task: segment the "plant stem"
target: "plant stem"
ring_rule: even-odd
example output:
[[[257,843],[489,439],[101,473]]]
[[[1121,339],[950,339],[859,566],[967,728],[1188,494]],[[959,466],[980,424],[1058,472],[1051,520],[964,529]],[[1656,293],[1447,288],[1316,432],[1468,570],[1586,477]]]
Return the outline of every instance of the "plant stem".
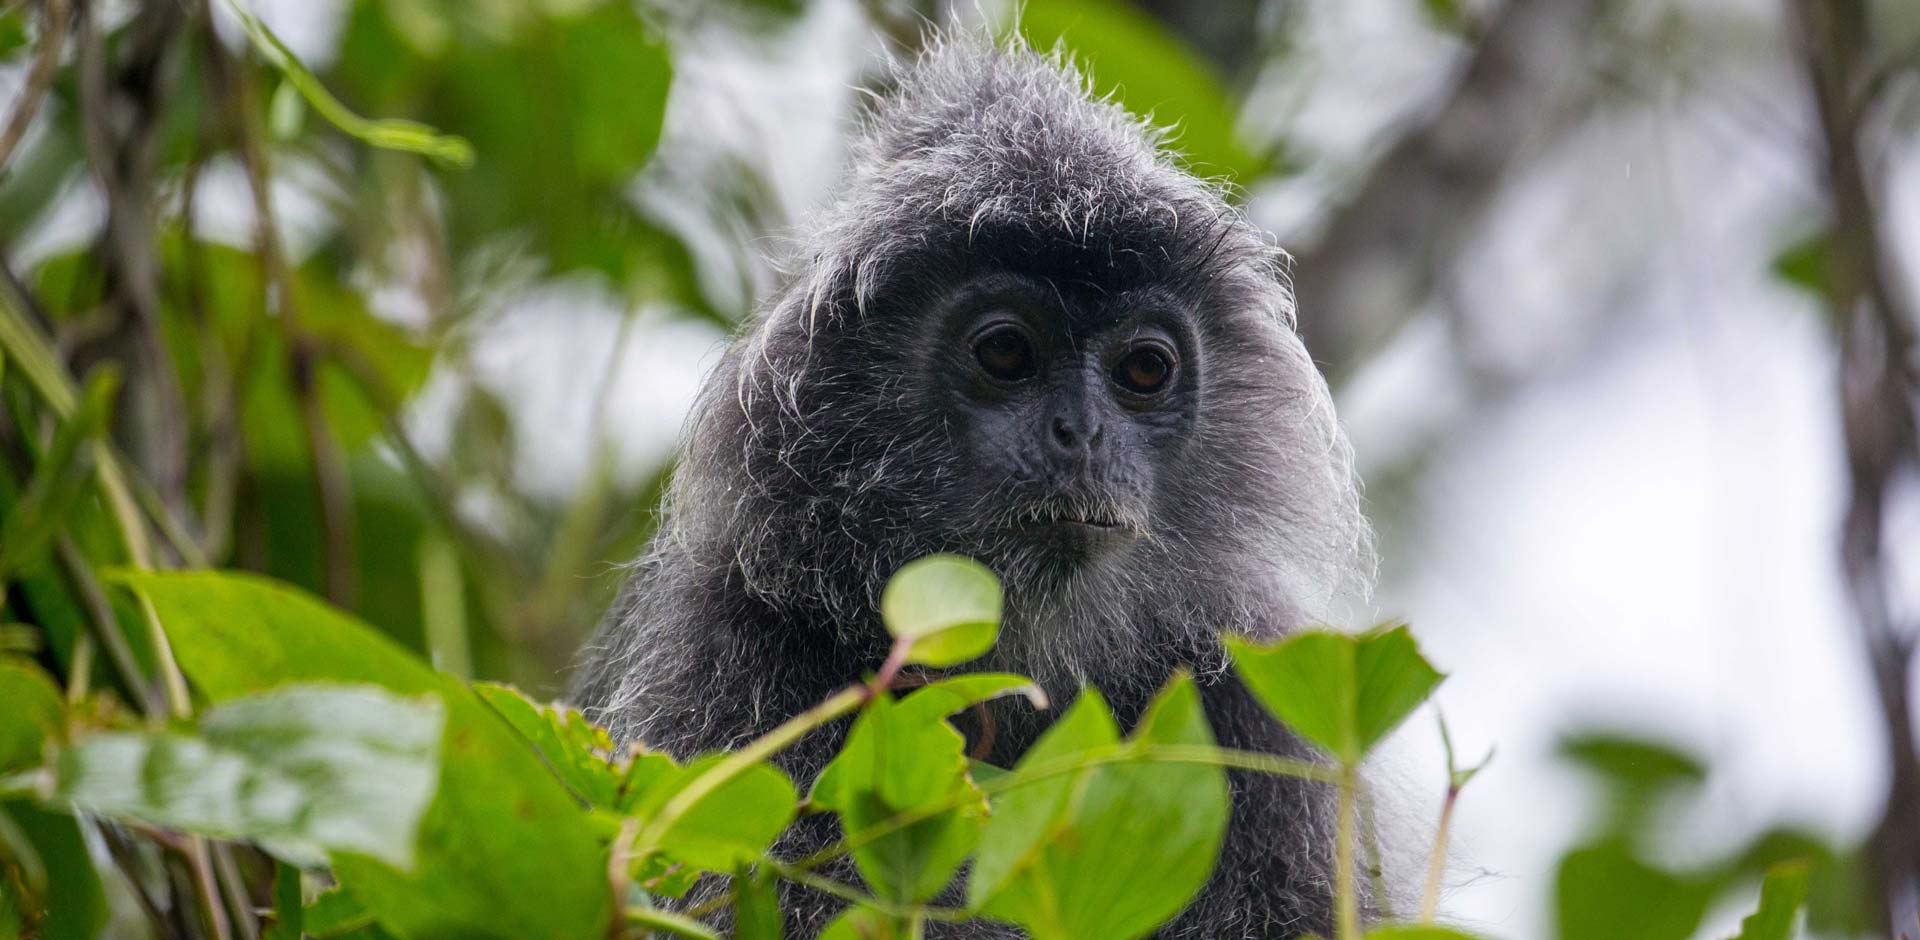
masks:
[[[1336,940],[1361,940],[1355,866],[1357,769],[1351,764],[1342,764],[1337,782],[1338,802],[1336,829]]]
[[[1436,915],[1439,891],[1445,871],[1446,854],[1449,838],[1451,819],[1460,791],[1458,787],[1449,787],[1442,807],[1432,853],[1429,860],[1426,880],[1420,912],[1420,922],[1431,923]]]
[[[642,830],[635,843],[634,859],[644,859],[657,849],[671,827],[688,811],[727,782],[752,766],[793,743],[809,732],[856,709],[869,700],[869,690],[863,686],[851,686],[789,720],[713,765],[672,797]]]

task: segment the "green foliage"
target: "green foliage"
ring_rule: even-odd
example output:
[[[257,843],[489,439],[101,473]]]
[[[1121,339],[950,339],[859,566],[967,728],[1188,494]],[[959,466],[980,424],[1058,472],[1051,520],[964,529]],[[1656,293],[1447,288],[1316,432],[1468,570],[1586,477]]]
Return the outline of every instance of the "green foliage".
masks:
[[[446,709],[439,791],[422,824],[416,865],[406,870],[360,854],[334,857],[335,873],[385,928],[404,938],[454,931],[477,937],[574,937],[605,922],[610,901],[603,892],[604,854],[579,806],[535,751],[465,685],[432,669],[368,627],[298,591],[256,577],[216,573],[126,573],[121,578],[154,604],[184,671],[198,689],[216,702],[301,682],[371,683],[403,695],[437,695]],[[545,886],[537,897],[518,889],[535,883]]]
[[[1734,940],[1791,940],[1795,920],[1807,898],[1809,888],[1810,866],[1804,862],[1777,865],[1768,872],[1762,886],[1759,910],[1743,920],[1740,933]]]
[[[1344,763],[1357,765],[1374,745],[1411,713],[1444,678],[1421,657],[1408,629],[1401,626],[1357,637],[1327,632],[1305,632],[1265,649],[1243,640],[1228,640],[1237,670],[1250,689],[1277,716]]]
[[[905,661],[939,667],[958,665],[983,655],[994,643],[1002,610],[998,579],[979,563],[954,556],[933,556],[910,563],[889,584],[881,599],[881,617],[893,637],[910,642]]]
[[[1143,936],[1179,911],[1203,885],[1225,833],[1228,789],[1222,767],[1155,762],[1146,756],[1155,745],[1213,745],[1192,678],[1182,676],[1158,696],[1131,737],[1122,745],[1112,716],[1100,694],[1089,688],[1016,766],[1013,777],[1035,782],[1006,792],[984,834],[969,886],[969,903],[984,913],[1019,923],[1040,939]]]
[[[59,753],[49,796],[101,817],[124,818],[213,837],[252,840],[287,861],[309,867],[323,866],[331,853],[358,853],[405,869],[413,867],[416,830],[437,783],[443,712],[433,698],[403,699],[371,687],[292,685],[228,700],[203,714],[192,733],[110,731],[82,735]]]
[[[132,15],[88,18],[98,49],[72,31],[35,129],[0,168],[0,246],[31,242],[73,192],[116,182],[114,216],[137,224],[33,260],[7,252],[0,311],[0,936],[91,939],[151,922],[155,936],[212,936],[216,910],[239,937],[467,938],[715,937],[707,917],[730,908],[741,940],[779,938],[781,885],[798,880],[850,903],[824,935],[835,940],[921,937],[929,921],[984,917],[1022,925],[1037,939],[1145,936],[1179,913],[1207,880],[1229,818],[1227,772],[1301,774],[1340,791],[1340,857],[1354,858],[1357,766],[1441,681],[1405,629],[1229,644],[1236,672],[1267,708],[1333,757],[1334,767],[1215,748],[1195,678],[1177,676],[1127,730],[1090,687],[1011,770],[976,761],[950,717],[1004,695],[1050,705],[1023,676],[939,672],[910,692],[895,685],[907,664],[952,671],[990,652],[1003,610],[997,579],[976,561],[940,555],[902,569],[880,602],[894,653],[880,669],[734,752],[678,760],[638,743],[621,746],[574,709],[543,701],[611,595],[598,572],[631,558],[650,531],[665,477],[619,482],[603,467],[568,501],[529,494],[513,477],[519,443],[505,403],[473,378],[469,342],[493,294],[545,278],[584,276],[620,298],[732,323],[750,299],[701,274],[716,267],[634,194],[659,145],[675,69],[671,15],[619,0],[466,3],[459,0],[353,0],[331,65],[304,63],[234,0],[249,43],[236,50],[215,36],[199,5],[127,5]],[[1809,933],[1861,934],[1859,854],[1786,830],[1691,870],[1659,865],[1646,837],[1707,770],[1684,754],[1617,735],[1569,740],[1563,753],[1603,782],[1594,827],[1557,870],[1559,937],[1687,937],[1713,902],[1763,878],[1760,905],[1738,940],[1782,940],[1804,907]],[[1241,139],[1230,82],[1134,5],[1090,0],[1028,0],[1018,30],[1041,47],[1059,43],[1123,106],[1175,127],[1174,144],[1199,171],[1253,184],[1271,162]],[[215,174],[236,169],[280,226],[235,248],[187,213]],[[408,434],[431,372],[459,391],[446,454],[425,455]],[[845,740],[803,803],[780,752],[831,725]],[[18,66],[44,41],[36,4],[0,4],[0,60]],[[1788,284],[1824,291],[1831,252],[1823,233],[1784,251],[1775,270]],[[800,815],[832,813],[846,839],[804,860],[772,851]],[[1469,935],[1432,924],[1372,924],[1374,940],[1461,940]],[[771,29],[799,10],[798,0],[752,0],[742,20]],[[104,103],[77,69],[97,56],[111,89],[162,88]],[[318,198],[316,238],[295,238],[289,191]],[[1463,33],[1474,28],[1465,4],[1424,2],[1437,23]],[[747,202],[769,184],[745,167],[723,196]],[[396,292],[423,307],[399,323],[375,298]],[[1449,743],[1446,786],[1454,796],[1478,769],[1455,767]],[[848,855],[858,878],[841,885],[819,872]],[[150,11],[178,13],[175,31],[151,32]],[[1357,908],[1350,863],[1336,891]]]
[[[1037,49],[1051,49],[1060,44],[1091,71],[1097,92],[1111,95],[1136,115],[1153,118],[1158,125],[1177,124],[1172,143],[1198,173],[1238,180],[1253,179],[1266,169],[1268,161],[1250,150],[1238,134],[1237,107],[1214,68],[1142,12],[1125,3],[1102,0],[1028,0],[1018,6],[1018,32]]]

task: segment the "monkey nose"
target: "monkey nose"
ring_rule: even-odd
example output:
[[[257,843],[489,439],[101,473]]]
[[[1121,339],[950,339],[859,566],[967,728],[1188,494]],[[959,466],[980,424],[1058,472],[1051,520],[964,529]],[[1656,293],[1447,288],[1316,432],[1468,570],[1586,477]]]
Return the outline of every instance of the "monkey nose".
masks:
[[[1054,457],[1075,460],[1085,460],[1098,448],[1103,439],[1104,427],[1097,419],[1078,419],[1060,414],[1050,421],[1049,449]]]

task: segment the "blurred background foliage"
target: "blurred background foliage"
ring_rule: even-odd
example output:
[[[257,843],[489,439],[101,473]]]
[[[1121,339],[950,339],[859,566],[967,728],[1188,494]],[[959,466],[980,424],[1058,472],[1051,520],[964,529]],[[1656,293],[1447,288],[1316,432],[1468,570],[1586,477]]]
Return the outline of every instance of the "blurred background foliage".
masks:
[[[1864,651],[1862,745],[1883,760],[1864,785],[1880,823],[1839,834],[1872,845],[1864,871],[1903,873],[1908,911],[1920,840],[1907,689],[1913,624],[1895,543],[1920,529],[1898,507],[1914,485],[1911,279],[1916,155],[1920,6],[1901,0],[1508,0],[1134,0],[1025,0],[1017,26],[1004,9],[918,0],[330,0],[0,0],[0,571],[7,579],[5,641],[80,688],[121,687],[137,709],[153,659],[131,601],[101,587],[100,571],[125,564],[261,571],[322,593],[453,671],[552,694],[652,527],[680,418],[717,339],[770,292],[783,242],[830,193],[861,97],[923,39],[922,24],[955,16],[1066,50],[1090,68],[1097,90],[1177,131],[1176,146],[1197,171],[1223,179],[1296,256],[1302,328],[1354,427],[1388,564],[1385,602],[1419,610],[1421,567],[1456,547],[1422,502],[1448,480],[1448,449],[1551,378],[1581,380],[1647,320],[1632,314],[1665,271],[1711,283],[1732,267],[1771,286],[1676,295],[1822,311],[1813,357],[1833,393],[1818,442],[1835,468],[1831,520],[1807,555],[1843,572],[1833,606],[1862,629],[1821,642]],[[1620,793],[1583,857],[1623,878],[1660,878],[1649,812],[1704,774],[1684,753],[1588,745],[1567,752]],[[1696,197],[1677,160],[1633,160],[1692,128],[1760,128],[1765,150],[1728,131],[1688,159],[1732,180],[1757,164],[1798,181],[1784,194],[1765,173],[1738,193],[1700,189],[1699,204],[1765,205],[1767,227],[1738,258],[1686,255],[1648,221]],[[1715,229],[1754,230],[1753,214],[1712,213]],[[1837,857],[1826,833],[1790,837]],[[1849,934],[1841,915],[1819,915],[1826,933]]]

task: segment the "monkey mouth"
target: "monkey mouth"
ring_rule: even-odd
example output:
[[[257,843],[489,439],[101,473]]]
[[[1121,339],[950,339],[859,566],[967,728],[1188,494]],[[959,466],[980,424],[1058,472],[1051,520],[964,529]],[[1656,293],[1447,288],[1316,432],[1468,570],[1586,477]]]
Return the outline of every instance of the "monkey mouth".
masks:
[[[1024,508],[1016,515],[1020,527],[1052,540],[1063,540],[1078,544],[1118,544],[1130,541],[1144,532],[1144,523],[1123,507],[1110,500],[1044,501]]]

